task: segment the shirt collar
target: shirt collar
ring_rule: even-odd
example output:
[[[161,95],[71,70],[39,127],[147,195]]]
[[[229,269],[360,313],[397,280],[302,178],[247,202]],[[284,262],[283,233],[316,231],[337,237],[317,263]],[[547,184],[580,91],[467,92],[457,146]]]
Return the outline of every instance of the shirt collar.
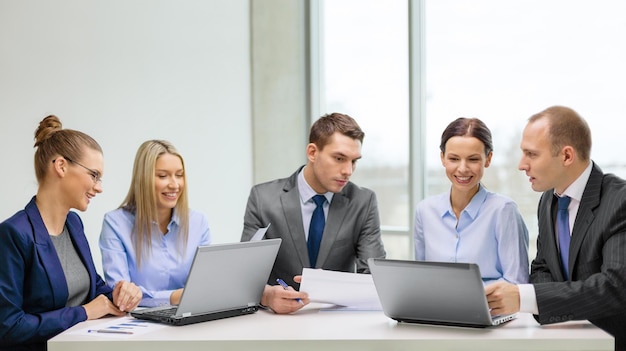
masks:
[[[178,226],[180,223],[180,217],[175,207],[173,210],[171,221],[171,223],[176,223]]]
[[[304,170],[306,166],[301,169],[298,175],[297,180],[298,189],[300,197],[301,203],[303,204],[311,200],[313,196],[318,195],[306,181],[304,177]],[[328,203],[330,203],[332,199],[334,194],[332,192],[328,192],[323,194],[326,198]]]
[[[171,228],[172,224],[180,225],[180,218],[178,213],[177,212],[176,208],[174,208],[172,214],[170,221],[168,224],[168,229]],[[152,223],[154,223],[158,225],[158,221],[157,223],[156,221]]]
[[[575,181],[566,188],[563,194],[559,194],[554,191],[557,196],[568,196],[574,200],[580,202],[586,185],[590,176],[592,169],[592,162],[589,162],[588,166],[585,169]]]
[[[483,185],[479,183],[479,190],[472,198],[469,203],[464,210],[466,212],[474,219],[478,214],[479,211],[487,196],[487,192]]]
[[[479,189],[477,193],[473,196],[469,203],[461,212],[466,212],[473,220],[477,216],[479,211],[487,196],[487,191],[482,184],[479,184]],[[443,217],[449,214],[455,216],[451,203],[450,198],[452,188],[451,188],[447,195],[448,201],[444,202],[444,206],[441,213],[442,217]]]

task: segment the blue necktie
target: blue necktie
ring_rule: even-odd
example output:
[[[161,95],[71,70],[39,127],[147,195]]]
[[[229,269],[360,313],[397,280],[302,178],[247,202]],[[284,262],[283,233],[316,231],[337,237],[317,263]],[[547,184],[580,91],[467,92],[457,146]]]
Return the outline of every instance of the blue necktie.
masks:
[[[557,226],[559,242],[561,261],[563,269],[565,279],[569,281],[568,272],[568,264],[570,240],[569,219],[568,207],[571,199],[569,196],[564,196],[562,197],[558,197]]]
[[[309,229],[307,247],[308,245],[308,252],[310,260],[310,264],[311,268],[315,268],[322,236],[324,230],[325,222],[325,218],[323,209],[323,205],[326,199],[323,195],[314,195],[313,200],[317,206],[312,215]]]

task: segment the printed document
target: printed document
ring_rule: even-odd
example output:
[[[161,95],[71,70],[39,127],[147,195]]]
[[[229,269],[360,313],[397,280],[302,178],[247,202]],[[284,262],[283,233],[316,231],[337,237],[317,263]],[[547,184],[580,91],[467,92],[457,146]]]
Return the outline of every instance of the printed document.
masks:
[[[316,302],[336,305],[344,307],[351,310],[382,310],[375,286],[370,274],[364,274],[340,272],[318,269],[304,268],[303,270],[300,291],[308,293],[311,302]]]

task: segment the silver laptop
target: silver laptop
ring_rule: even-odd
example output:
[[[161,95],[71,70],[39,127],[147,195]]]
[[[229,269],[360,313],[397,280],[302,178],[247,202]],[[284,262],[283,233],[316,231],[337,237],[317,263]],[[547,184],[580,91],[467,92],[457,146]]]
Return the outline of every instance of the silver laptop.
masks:
[[[198,247],[178,306],[163,306],[136,310],[131,312],[131,316],[140,319],[150,320],[173,325],[183,325],[242,315],[255,313],[258,309],[262,294],[277,255],[281,238],[249,242],[241,242],[226,244],[218,244]]]
[[[469,327],[487,327],[497,325],[515,318],[516,314],[503,316],[491,316],[486,298],[479,268],[477,264],[394,260],[370,258],[368,262],[374,283],[385,315],[400,322]]]

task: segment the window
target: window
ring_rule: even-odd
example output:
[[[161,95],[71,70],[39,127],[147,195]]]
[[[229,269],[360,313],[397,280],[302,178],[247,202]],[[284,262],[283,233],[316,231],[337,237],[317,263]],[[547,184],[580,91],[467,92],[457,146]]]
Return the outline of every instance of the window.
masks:
[[[358,163],[352,181],[361,186],[373,189],[377,195],[385,246],[389,257],[409,258],[413,250],[408,230],[411,221],[408,184],[409,140],[408,5],[406,1],[353,0],[321,1],[319,9],[320,18],[319,27],[320,45],[317,58],[319,62],[320,114],[335,112],[345,113],[355,118],[365,133],[362,151],[363,158]]]
[[[494,137],[494,157],[482,181],[492,191],[511,197],[517,202],[531,234],[530,257],[534,258],[537,229],[536,208],[540,194],[532,191],[525,174],[517,169],[520,156],[519,141],[528,117],[552,105],[563,105],[573,108],[585,118],[591,127],[593,139],[592,159],[605,171],[626,177],[626,164],[615,147],[621,140],[621,129],[614,124],[626,113],[626,101],[622,97],[622,85],[626,78],[626,45],[622,44],[626,29],[623,14],[626,10],[626,2],[615,0],[590,3],[582,0],[509,0],[478,0],[469,2],[461,0],[356,0],[326,1],[315,2],[318,16],[312,23],[319,34],[319,46],[312,51],[319,85],[318,107],[320,113],[343,112],[355,117],[366,133],[362,159],[353,178],[355,183],[375,190],[378,196],[385,243],[390,258],[409,258],[413,256],[412,237],[413,208],[418,199],[410,196],[412,187],[424,189],[424,197],[448,190],[449,184],[439,160],[439,139],[445,126],[457,117],[478,117],[488,125]],[[422,114],[410,115],[410,74],[423,86],[424,96],[417,103]],[[424,136],[423,149],[410,146],[412,123],[424,126],[423,130],[414,130]],[[418,60],[409,60],[409,44],[423,48]],[[421,174],[411,177],[410,168],[421,170]],[[417,159],[425,161],[416,167],[409,162]],[[409,30],[416,26],[422,29],[409,36]],[[411,149],[422,153],[421,158],[409,153]],[[424,11],[420,14],[410,10],[409,5]],[[423,67],[408,67],[417,63]]]
[[[521,153],[519,146],[522,132],[528,117],[552,105],[563,105],[573,108],[589,122],[593,138],[592,158],[607,172],[625,173],[624,162],[612,146],[620,139],[622,131],[614,127],[615,116],[622,116],[626,108],[626,102],[621,96],[625,79],[626,45],[621,44],[626,30],[626,22],[622,19],[626,4],[620,0],[596,2],[562,0],[558,1],[516,1],[481,0],[469,2],[458,0],[426,0],[425,5],[425,16],[426,104],[426,131],[427,195],[441,192],[449,186],[439,160],[439,138],[446,125],[456,117],[477,117],[483,120],[491,130],[494,138],[494,154],[491,167],[486,170],[483,182],[490,190],[512,197],[518,204],[531,234],[531,259],[535,256],[535,239],[537,234],[536,207],[540,194],[532,191],[526,175],[517,169]]]

